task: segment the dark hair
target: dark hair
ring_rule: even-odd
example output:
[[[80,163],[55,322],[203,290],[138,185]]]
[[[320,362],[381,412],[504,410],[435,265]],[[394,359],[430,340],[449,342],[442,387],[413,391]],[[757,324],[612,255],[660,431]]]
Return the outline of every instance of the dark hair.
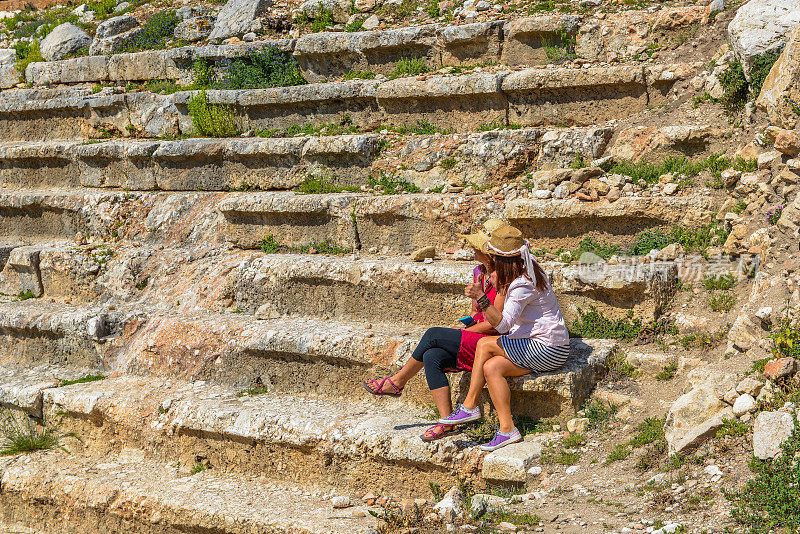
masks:
[[[493,259],[497,278],[497,291],[500,293],[506,293],[511,283],[516,279],[523,275],[530,280],[534,281],[531,277],[531,273],[527,273],[524,263],[521,256],[513,256],[509,257],[496,255],[493,255]],[[534,262],[534,268],[535,285],[538,290],[544,292],[547,287],[547,283],[545,273],[538,264]]]

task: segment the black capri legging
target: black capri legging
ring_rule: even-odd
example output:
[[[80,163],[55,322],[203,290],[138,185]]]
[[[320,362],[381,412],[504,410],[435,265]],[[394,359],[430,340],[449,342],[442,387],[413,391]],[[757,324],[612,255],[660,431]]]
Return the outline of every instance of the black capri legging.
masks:
[[[412,354],[414,359],[424,364],[426,379],[430,390],[449,386],[449,382],[444,370],[458,370],[457,357],[460,347],[462,333],[460,329],[438,327],[434,327],[427,330]]]

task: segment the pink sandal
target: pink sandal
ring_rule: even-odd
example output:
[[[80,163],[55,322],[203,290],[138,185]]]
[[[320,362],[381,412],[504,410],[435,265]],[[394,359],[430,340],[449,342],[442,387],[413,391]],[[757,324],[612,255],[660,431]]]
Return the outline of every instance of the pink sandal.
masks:
[[[431,442],[455,434],[460,433],[456,425],[449,425],[438,423],[431,427],[423,434],[419,437],[425,442]]]
[[[400,396],[404,388],[398,388],[390,378],[386,377],[379,381],[376,379],[363,381],[362,384],[365,389],[374,395]],[[384,392],[383,389],[384,385],[387,381],[394,390],[394,392]]]

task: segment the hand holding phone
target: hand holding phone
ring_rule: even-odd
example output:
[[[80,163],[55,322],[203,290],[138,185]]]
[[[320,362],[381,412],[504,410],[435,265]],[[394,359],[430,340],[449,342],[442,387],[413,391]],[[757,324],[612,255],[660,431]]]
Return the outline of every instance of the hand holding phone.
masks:
[[[475,319],[471,316],[466,316],[459,319],[459,321],[463,324],[465,328],[473,325],[476,323]]]

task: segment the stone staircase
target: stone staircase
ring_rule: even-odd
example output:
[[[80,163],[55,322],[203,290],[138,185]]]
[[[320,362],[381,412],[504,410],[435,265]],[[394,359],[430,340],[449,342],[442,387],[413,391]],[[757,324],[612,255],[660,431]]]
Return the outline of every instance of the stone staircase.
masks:
[[[325,33],[269,43],[291,52],[312,84],[272,89],[207,91],[209,102],[231,106],[247,131],[347,121],[362,133],[328,136],[166,139],[166,133],[193,134],[187,106],[194,90],[165,95],[105,88],[95,93],[85,83],[170,79],[189,84],[195,58],[221,59],[241,52],[242,45],[222,45],[31,63],[25,76],[32,87],[0,91],[0,404],[38,420],[61,421],[60,431],[75,431],[83,442],[68,443],[72,456],[53,451],[2,460],[0,501],[8,528],[28,520],[37,531],[124,532],[360,532],[376,521],[330,508],[331,495],[365,492],[406,497],[427,493],[429,481],[446,487],[463,477],[484,483],[523,484],[542,447],[531,440],[485,456],[463,435],[426,445],[418,437],[431,422],[424,379],[417,376],[400,399],[374,398],[359,383],[402,366],[427,326],[453,324],[469,307],[461,293],[474,265],[444,253],[462,245],[460,235],[494,216],[518,225],[537,248],[570,250],[587,234],[627,241],[643,229],[710,222],[718,208],[712,195],[634,196],[589,203],[573,198],[510,198],[461,192],[378,195],[365,190],[370,178],[390,166],[403,179],[430,191],[460,175],[481,188],[528,170],[567,167],[579,155],[591,161],[603,156],[615,131],[612,119],[672,101],[699,69],[695,63],[604,62],[612,44],[601,45],[593,22],[570,14],[458,26],[434,25],[353,34]],[[675,287],[679,268],[673,261],[650,261],[636,270],[627,265],[576,265],[551,259],[543,262],[569,322],[590,305],[615,318],[629,311],[646,322],[660,317]],[[563,419],[581,408],[603,374],[616,342],[574,338],[569,362],[562,371],[512,380],[513,410],[528,417]],[[411,55],[424,58],[429,69],[483,62],[485,67],[388,80],[395,60]],[[579,63],[543,68],[544,47],[558,36],[575,37]],[[350,192],[303,195],[291,190],[316,173],[329,172]],[[422,121],[451,132],[399,136],[389,129]],[[433,244],[440,255],[431,263],[411,262],[407,253]],[[373,80],[325,81],[367,68],[384,77]],[[260,248],[267,236],[298,252],[267,253]],[[326,242],[345,254],[311,254],[307,247]],[[410,153],[430,153],[429,162],[401,168]],[[467,392],[469,376],[453,376],[456,398]],[[64,382],[100,372],[106,379],[63,386]],[[459,161],[451,172],[439,164],[450,157]],[[139,138],[97,139],[110,132]],[[522,128],[485,130],[494,122]]]

